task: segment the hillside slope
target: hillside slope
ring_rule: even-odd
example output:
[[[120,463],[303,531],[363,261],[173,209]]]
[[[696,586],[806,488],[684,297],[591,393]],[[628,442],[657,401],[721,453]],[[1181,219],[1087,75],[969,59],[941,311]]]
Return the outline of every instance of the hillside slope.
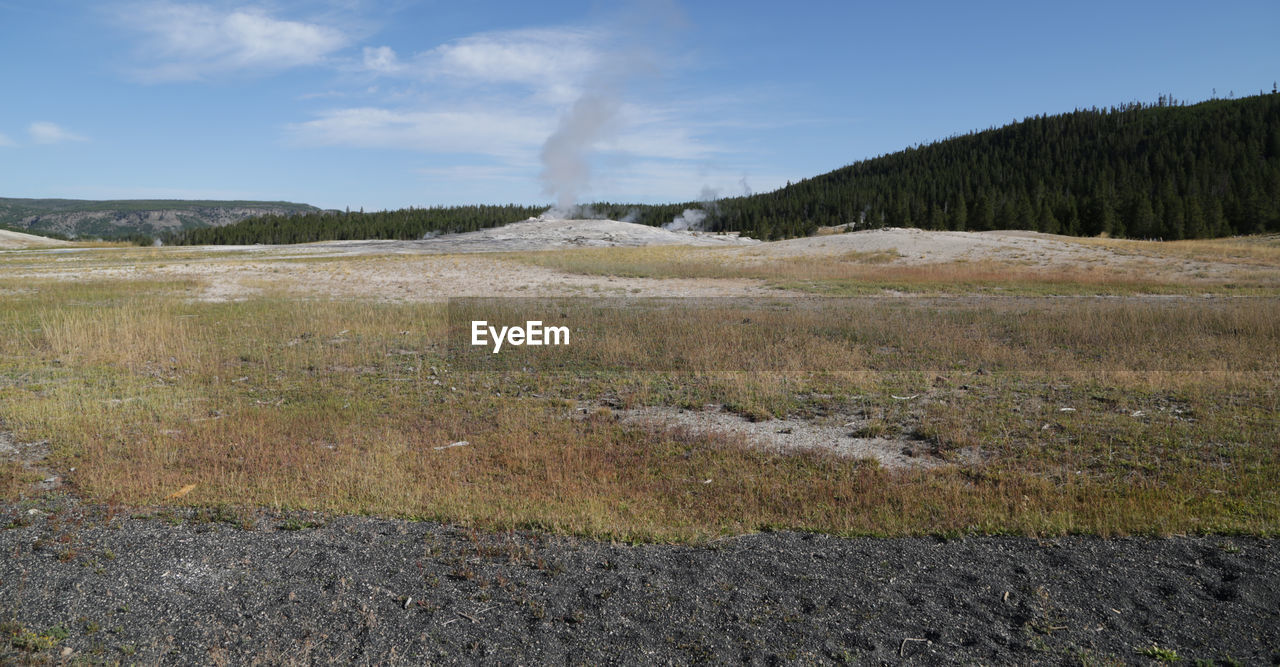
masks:
[[[1133,104],[1106,110],[1090,109],[1030,118],[1000,128],[967,134],[860,162],[764,194],[716,202],[707,221],[715,229],[741,230],[768,238],[803,235],[818,227],[855,222],[861,227],[891,226],[946,230],[1022,229],[1053,233],[1175,239],[1259,233],[1280,230],[1280,93],[1233,100],[1214,100],[1186,106],[1165,98],[1155,105]]]
[[[0,198],[0,226],[73,237],[119,237],[140,234],[149,235],[195,228],[225,226],[253,217],[268,215],[292,215],[320,210],[312,206],[287,202],[183,200],[116,200],[26,199]]]

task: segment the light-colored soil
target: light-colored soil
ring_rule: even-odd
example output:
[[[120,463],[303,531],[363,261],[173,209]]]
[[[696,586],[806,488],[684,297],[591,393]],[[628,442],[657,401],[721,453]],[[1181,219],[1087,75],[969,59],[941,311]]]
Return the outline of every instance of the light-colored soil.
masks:
[[[567,274],[545,268],[528,266],[510,260],[473,255],[424,255],[409,257],[375,257],[333,262],[287,262],[266,258],[243,261],[198,262],[90,270],[103,278],[147,277],[157,279],[195,278],[205,285],[196,298],[208,301],[236,300],[281,291],[300,296],[358,298],[395,302],[440,301],[453,297],[509,296],[518,297],[571,296],[621,296],[682,297],[757,296],[778,293],[751,280],[720,280],[621,278]],[[60,276],[69,278],[76,274],[64,272]]]
[[[794,453],[808,451],[827,453],[849,458],[874,459],[884,468],[894,470],[933,468],[948,462],[932,454],[927,442],[902,438],[874,437],[858,437],[855,430],[862,421],[850,416],[835,416],[820,420],[786,419],[748,420],[738,415],[723,411],[720,406],[708,406],[696,411],[670,407],[648,407],[620,411],[617,416],[625,422],[658,429],[683,429],[693,435],[715,435],[733,440],[739,439],[749,446],[780,453]],[[979,458],[978,451],[960,453],[966,460]]]
[[[68,242],[25,233],[0,229],[0,250],[9,250],[44,247],[61,246],[68,245]]]
[[[283,293],[303,297],[365,298],[383,301],[437,301],[456,296],[648,296],[671,297],[751,296],[784,294],[761,280],[740,278],[671,279],[581,275],[527,264],[499,254],[577,248],[677,245],[698,247],[696,260],[743,265],[810,258],[817,262],[840,259],[854,253],[882,253],[890,266],[964,262],[990,262],[997,266],[1108,271],[1173,280],[1224,277],[1259,267],[1155,255],[1080,242],[1071,238],[1027,232],[943,232],[893,228],[766,242],[731,235],[673,231],[611,220],[532,220],[491,229],[413,241],[340,241],[293,245],[222,246],[155,248],[97,248],[75,247],[17,249],[0,253],[0,279],[109,280],[190,279],[197,284],[192,298],[211,301],[237,300],[263,294]],[[12,232],[0,232],[0,249],[8,242],[66,246],[63,242]]]
[[[1038,263],[1088,262],[1113,253],[1071,242],[1070,238],[1029,232],[963,232],[929,231],[905,228],[886,228],[881,229],[790,239],[771,243],[741,254],[774,258],[804,256],[830,256],[853,252],[897,252],[900,256],[899,261],[911,264],[987,260],[999,261],[1034,260]]]
[[[1137,252],[1121,252],[1113,248],[1084,244],[1074,237],[1013,230],[981,232],[930,231],[906,228],[886,228],[782,240],[734,252],[745,259],[767,260],[802,257],[834,257],[853,253],[897,253],[895,264],[917,265],[956,262],[991,262],[1032,267],[1052,267],[1060,269],[1105,269],[1123,271],[1154,271],[1162,274],[1204,277],[1220,276],[1245,267],[1239,265],[1159,257]]]
[[[35,251],[7,258],[12,261],[0,264],[0,277],[63,279],[194,279],[203,285],[195,297],[202,300],[223,301],[282,291],[301,296],[369,298],[384,301],[433,301],[466,296],[615,296],[702,297],[777,294],[753,280],[653,279],[571,275],[480,253],[550,250],[579,247],[631,247],[651,245],[684,245],[706,247],[746,247],[760,242],[735,235],[676,232],[630,223],[605,220],[533,220],[497,228],[414,241],[341,241],[279,246],[240,246],[104,249],[76,253]]]
[[[44,464],[50,453],[49,443],[45,441],[37,442],[24,442],[20,441],[7,431],[0,430],[0,463],[18,463],[24,470],[39,476],[40,481],[36,483],[36,488],[42,491],[47,491],[59,488],[62,484],[62,478],[47,468]]]
[[[578,247],[628,247],[658,245],[683,245],[708,247],[751,246],[761,244],[758,240],[740,237],[736,233],[720,234],[668,230],[639,224],[609,220],[563,220],[536,218],[500,227],[461,234],[444,235],[429,239],[425,245],[438,252],[480,252],[545,250]]]

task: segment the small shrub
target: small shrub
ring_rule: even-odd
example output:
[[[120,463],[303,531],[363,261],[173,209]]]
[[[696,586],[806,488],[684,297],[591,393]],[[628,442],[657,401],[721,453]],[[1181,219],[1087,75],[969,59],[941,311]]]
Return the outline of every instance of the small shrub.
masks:
[[[49,650],[70,635],[67,629],[61,626],[53,626],[41,634],[26,629],[18,628],[16,632],[12,632],[11,645],[15,648],[34,653]]]
[[[1152,646],[1138,650],[1138,653],[1159,662],[1169,663],[1173,663],[1181,660],[1181,658],[1174,649],[1163,648],[1153,643]]]

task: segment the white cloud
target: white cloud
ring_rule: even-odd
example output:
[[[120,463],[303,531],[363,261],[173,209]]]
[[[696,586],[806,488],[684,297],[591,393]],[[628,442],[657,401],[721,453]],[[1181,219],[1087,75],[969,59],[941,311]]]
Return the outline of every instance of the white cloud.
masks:
[[[308,146],[341,146],[407,149],[431,152],[478,154],[509,157],[518,155],[539,144],[551,129],[550,121],[511,112],[455,109],[431,111],[407,111],[362,107],[327,111],[314,120],[292,125],[289,129],[296,143]]]
[[[141,51],[143,58],[152,62],[137,71],[141,79],[151,82],[193,80],[235,71],[274,71],[321,63],[330,54],[348,44],[349,40],[341,31],[324,25],[274,18],[262,9],[246,8],[227,11],[196,4],[179,4],[164,1],[135,6],[118,16],[121,22],[148,37]]]
[[[599,65],[601,57],[599,46],[603,36],[596,31],[570,28],[543,28],[481,33],[439,46],[427,54],[432,71],[441,75],[492,83],[514,83],[540,87],[553,87],[579,81]]]
[[[604,57],[604,34],[599,31],[581,28],[559,27],[487,32],[460,38],[402,59],[390,46],[364,47],[361,61],[354,69],[380,75],[418,79],[461,92],[472,91],[478,87],[498,88],[510,94],[512,85],[523,95],[531,93],[540,102],[552,104],[564,104],[578,96],[583,80],[597,70]]]
[[[0,132],[0,147],[10,146],[14,146],[16,144],[6,135]]]
[[[403,68],[394,50],[386,45],[379,47],[363,47],[363,64],[365,69],[374,72],[388,74],[399,72]]]
[[[321,113],[318,118],[288,126],[294,143],[305,146],[343,146],[367,148],[386,148],[498,156],[536,163],[536,154],[557,123],[557,115],[554,109],[520,108],[514,105],[503,110],[480,110],[449,107],[435,110],[398,110],[370,107],[336,109]],[[678,119],[632,125],[624,118],[627,130],[599,145],[599,150],[633,157],[683,161],[701,161],[728,152],[700,139],[679,125]]]
[[[71,132],[54,123],[45,121],[31,122],[28,128],[28,134],[33,142],[39,144],[52,144],[76,141],[87,141],[85,137]]]

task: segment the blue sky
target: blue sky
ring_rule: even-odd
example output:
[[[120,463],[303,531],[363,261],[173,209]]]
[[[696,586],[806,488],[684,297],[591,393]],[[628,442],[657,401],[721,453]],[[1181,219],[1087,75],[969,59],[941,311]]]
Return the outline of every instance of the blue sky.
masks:
[[[770,189],[868,157],[1033,115],[1172,95],[1187,100],[1255,94],[1280,78],[1280,2],[1098,2],[597,2],[289,1],[0,1],[0,197],[285,199],[332,208],[374,209],[441,204],[576,201],[663,202]]]

